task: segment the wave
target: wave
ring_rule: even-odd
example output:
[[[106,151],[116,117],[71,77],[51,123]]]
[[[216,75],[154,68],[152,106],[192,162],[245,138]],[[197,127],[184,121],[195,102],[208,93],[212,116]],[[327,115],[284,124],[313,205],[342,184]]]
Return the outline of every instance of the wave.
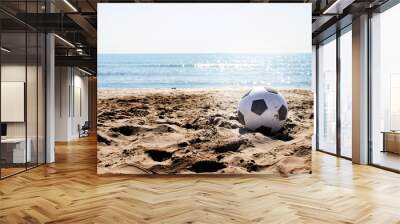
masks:
[[[261,64],[243,63],[205,63],[185,64],[135,64],[127,63],[123,64],[119,63],[121,64],[114,64],[102,65],[105,66],[116,66],[121,67],[119,66],[139,67],[154,67],[158,68],[167,67],[178,67],[180,68],[184,67],[195,68],[238,68],[243,67],[247,68],[254,67],[265,67],[269,65],[265,64]]]

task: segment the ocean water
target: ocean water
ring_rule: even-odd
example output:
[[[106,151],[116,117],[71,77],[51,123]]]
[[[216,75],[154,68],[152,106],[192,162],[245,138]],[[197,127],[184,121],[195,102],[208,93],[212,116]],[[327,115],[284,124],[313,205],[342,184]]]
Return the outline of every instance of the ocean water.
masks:
[[[98,54],[98,84],[99,88],[124,88],[147,89],[186,88],[211,88],[264,86],[270,86],[276,88],[298,88],[311,89],[311,54]]]

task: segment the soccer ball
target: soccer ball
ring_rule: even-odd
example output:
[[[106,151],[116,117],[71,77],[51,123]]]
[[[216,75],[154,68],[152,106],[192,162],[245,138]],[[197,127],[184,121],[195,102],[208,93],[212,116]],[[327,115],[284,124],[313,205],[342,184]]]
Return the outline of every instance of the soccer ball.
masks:
[[[274,133],[280,130],[283,126],[287,117],[288,112],[288,108],[287,103],[283,96],[277,91],[271,88],[267,87],[255,87],[246,93],[241,99],[239,103],[238,110],[238,118],[239,122],[249,129],[269,135]]]

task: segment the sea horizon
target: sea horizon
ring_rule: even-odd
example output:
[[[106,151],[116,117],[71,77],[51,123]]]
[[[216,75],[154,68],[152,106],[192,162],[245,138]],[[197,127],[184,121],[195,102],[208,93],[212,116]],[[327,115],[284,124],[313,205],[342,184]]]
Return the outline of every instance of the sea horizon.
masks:
[[[287,55],[306,54],[311,54],[311,52],[304,52],[280,53],[265,53],[253,52],[255,53],[249,52],[232,53],[220,52],[202,52],[196,53],[176,52],[166,52],[156,53],[148,52],[144,52],[142,53],[100,53],[96,54],[99,56],[110,55],[164,55],[168,54],[177,55],[184,55],[182,54],[191,55],[210,55],[214,54],[225,55],[230,55],[234,54],[239,55]]]
[[[137,54],[98,54],[98,87],[101,89],[175,89],[201,89],[236,88],[241,87],[246,88],[254,86],[269,86],[280,89],[311,89],[311,53],[286,53],[282,54],[238,53],[156,53]]]

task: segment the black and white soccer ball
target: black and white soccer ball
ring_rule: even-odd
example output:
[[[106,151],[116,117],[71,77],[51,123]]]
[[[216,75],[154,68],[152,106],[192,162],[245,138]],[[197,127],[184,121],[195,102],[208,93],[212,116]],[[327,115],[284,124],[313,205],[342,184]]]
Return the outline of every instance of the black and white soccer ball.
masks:
[[[239,103],[238,110],[238,118],[239,122],[245,126],[246,128],[266,134],[272,134],[280,130],[283,126],[286,120],[288,113],[288,108],[287,103],[283,96],[279,92],[272,88],[268,87],[255,87],[246,93],[241,99]]]

